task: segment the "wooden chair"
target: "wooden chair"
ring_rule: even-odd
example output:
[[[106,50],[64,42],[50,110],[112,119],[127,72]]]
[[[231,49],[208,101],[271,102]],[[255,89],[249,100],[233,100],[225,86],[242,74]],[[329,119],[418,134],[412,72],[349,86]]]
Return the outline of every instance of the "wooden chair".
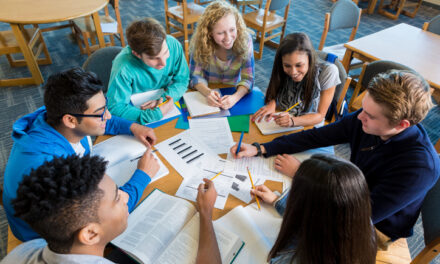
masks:
[[[83,54],[87,53],[89,57],[93,51],[99,49],[96,40],[96,31],[94,25],[93,20],[91,16],[87,16],[72,20],[74,34],[81,52]],[[119,0],[110,0],[109,3],[113,8],[115,13],[116,20],[110,16],[109,11],[108,4],[104,9],[104,15],[100,15],[101,26],[104,36],[109,36],[110,42],[105,44],[108,46],[115,46],[115,37],[119,39],[122,47],[126,47],[119,8]],[[90,38],[91,45],[88,43]]]
[[[440,35],[440,15],[438,15],[432,19],[428,22],[425,22],[422,29],[426,31],[427,31]]]
[[[415,72],[415,71],[408,67],[404,65],[394,62],[390,61],[380,60],[381,61],[376,61],[369,63],[364,63],[362,69],[360,76],[351,98],[349,102],[348,107],[349,111],[352,112],[362,108],[362,100],[365,95],[365,90],[372,78],[376,76],[377,74],[386,72],[393,69],[400,70],[407,70]]]
[[[197,21],[199,17],[203,14],[205,8],[199,4],[193,3],[187,3],[187,0],[173,0],[179,4],[177,6],[169,7],[168,0],[164,0],[165,10],[165,14],[166,28],[167,34],[170,34],[175,37],[179,37],[184,36],[184,45],[185,57],[189,63],[189,40],[188,35],[193,33],[194,29],[194,25]],[[181,26],[172,23],[171,19],[181,24]],[[178,31],[171,34],[171,28],[172,28]],[[190,29],[187,27],[190,26]]]
[[[246,7],[250,7],[253,10],[257,10],[261,8],[262,6],[262,0],[232,0],[233,4],[237,6],[237,9],[240,9],[241,6],[242,10],[243,15],[245,12]],[[255,7],[255,5],[257,6],[259,7]]]
[[[195,0],[194,2],[199,5],[204,5],[209,4],[215,0],[204,1],[200,0]]]
[[[13,31],[0,31],[0,56],[5,54],[11,67],[17,67],[28,66],[29,70],[32,74],[40,77],[41,81],[40,83],[43,82],[43,78],[38,68],[34,69],[28,65],[25,59],[15,59],[11,54],[22,53],[22,51],[18,43],[21,42],[28,46],[32,52],[26,55],[33,56],[34,59],[38,64],[43,65],[51,64],[52,61],[40,29],[36,24],[29,28],[25,28],[23,24],[19,26],[21,32],[23,33],[24,39],[17,40]],[[0,86],[12,86],[36,84],[36,80],[32,77],[25,78],[5,79],[0,79]],[[40,58],[41,53],[44,53],[44,58]]]
[[[360,9],[353,1],[349,0],[338,0],[331,8],[330,12],[326,13],[325,17],[324,28],[321,37],[320,43],[318,49],[330,53],[337,55],[340,61],[342,61],[346,50],[343,43],[323,48],[324,47],[328,32],[343,29],[352,28],[348,41],[354,40],[360,23],[361,13],[362,13]],[[356,58],[352,60],[350,69],[355,67],[353,66],[359,65],[359,68],[362,62]]]
[[[249,13],[243,14],[243,18],[247,26],[257,31],[257,39],[259,42],[259,50],[258,52],[254,50],[254,57],[257,59],[261,59],[263,52],[264,43],[268,42],[267,45],[278,49],[279,44],[271,40],[274,38],[280,36],[280,42],[284,36],[290,3],[290,0],[267,0],[266,4],[264,9],[259,9]],[[282,17],[276,14],[275,12],[284,8],[284,16]],[[281,31],[277,33],[273,33],[274,30],[281,27]],[[266,33],[268,34],[266,37]]]
[[[388,4],[384,4],[385,0],[381,0],[379,4],[378,11],[378,13],[383,15],[391,19],[395,20],[399,17],[400,13],[409,17],[414,18],[417,12],[421,5],[423,0],[419,0],[416,2],[408,2],[405,0],[393,0]],[[414,7],[413,11],[403,10],[407,7]],[[387,9],[394,10],[395,12],[396,13],[392,13],[388,11],[387,11]]]
[[[341,112],[345,100],[346,94],[347,91],[351,82],[351,78],[349,77],[348,76],[342,64],[339,60],[335,60],[334,63],[337,67],[339,72],[339,78],[342,82],[338,85],[336,87],[334,95],[332,102],[332,104],[336,103],[336,110],[333,114],[331,118],[330,123],[334,122],[336,119],[336,115]],[[327,61],[328,53],[323,51],[317,51],[317,54],[319,58],[323,61]],[[329,111],[331,110],[330,108]]]

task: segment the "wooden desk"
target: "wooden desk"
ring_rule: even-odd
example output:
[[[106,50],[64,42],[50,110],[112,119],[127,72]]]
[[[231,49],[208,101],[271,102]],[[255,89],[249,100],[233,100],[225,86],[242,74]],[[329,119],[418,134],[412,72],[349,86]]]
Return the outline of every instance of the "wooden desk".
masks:
[[[24,58],[33,77],[23,79],[21,84],[41,84],[44,80],[40,70],[31,50],[26,43],[24,35],[24,25],[29,24],[36,24],[51,23],[70,20],[76,18],[92,14],[100,47],[105,47],[104,36],[102,32],[99,18],[98,11],[107,5],[109,0],[40,0],[36,1],[28,0],[0,0],[0,21],[10,23],[13,32],[23,54]]]
[[[429,83],[433,88],[440,89],[440,35],[434,34],[404,23],[400,24],[344,44],[346,48],[346,52],[342,63],[348,73],[351,58],[357,58],[365,62],[369,62],[379,60],[388,60],[403,64],[413,69],[422,75]]]
[[[156,188],[161,190],[170,195],[175,195],[183,179],[178,173],[159,152],[156,152],[170,172],[168,175],[154,182],[149,184],[145,190],[141,199],[142,200]],[[250,121],[251,122],[249,132],[244,134],[243,142],[247,143],[251,143],[256,141],[262,143],[267,142],[281,135],[292,133],[290,132],[282,133],[271,135],[262,135],[254,123]],[[175,126],[177,119],[154,129],[157,139],[157,144],[185,130],[176,129]],[[229,196],[225,208],[221,210],[214,208],[213,218],[216,219],[222,216],[237,206],[241,205],[245,206],[245,203],[229,194]],[[273,190],[282,191],[282,182],[266,181],[266,185]],[[238,142],[240,136],[240,132],[232,132],[234,141]],[[99,136],[96,142],[100,142],[110,137],[111,136]],[[226,156],[221,155],[225,159]]]

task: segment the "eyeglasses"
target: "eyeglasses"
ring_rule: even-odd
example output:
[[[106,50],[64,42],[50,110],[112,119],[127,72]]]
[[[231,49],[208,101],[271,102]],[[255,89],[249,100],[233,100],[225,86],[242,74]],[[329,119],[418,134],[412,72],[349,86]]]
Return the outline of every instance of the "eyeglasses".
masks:
[[[104,118],[105,114],[107,111],[108,109],[106,104],[104,107],[104,110],[102,114],[79,114],[69,113],[65,113],[76,117],[96,117],[96,118],[100,117],[102,122],[103,120],[104,122]]]

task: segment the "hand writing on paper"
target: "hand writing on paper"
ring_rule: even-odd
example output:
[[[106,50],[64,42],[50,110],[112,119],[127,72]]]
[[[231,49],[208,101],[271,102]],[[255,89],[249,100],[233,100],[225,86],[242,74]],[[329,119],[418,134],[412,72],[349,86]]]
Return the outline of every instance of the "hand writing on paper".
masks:
[[[207,92],[203,95],[207,98],[208,104],[208,105],[212,106],[221,107],[222,105],[221,101],[221,97],[219,93],[219,92],[212,90],[208,88]]]
[[[248,144],[242,142],[241,145],[240,149],[237,155],[236,154],[237,149],[238,147],[238,143],[231,147],[230,151],[233,157],[237,159],[237,158],[250,157],[254,156],[258,154],[258,151],[256,147],[252,145]]]
[[[161,105],[159,108],[161,110],[162,114],[163,115],[167,114],[173,107],[174,103],[173,98],[169,96],[166,96],[167,102]]]
[[[161,99],[148,101],[144,103],[140,106],[141,111],[142,110],[149,109],[157,108],[156,107],[163,102],[163,98],[159,98]]]
[[[257,196],[262,199],[265,203],[272,204],[273,204],[278,197],[275,193],[270,190],[267,186],[263,185],[259,185],[254,187],[256,188],[255,189],[251,189],[251,195]]]
[[[206,183],[201,183],[198,188],[197,202],[199,213],[204,216],[212,217],[212,213],[217,196],[217,193],[215,188],[213,182],[208,179],[204,178],[203,181]]]
[[[293,123],[290,117],[290,114],[286,112],[280,112],[282,113],[273,114],[270,116],[274,118],[275,123],[279,125],[280,126],[285,127],[289,127],[293,126]]]
[[[138,169],[143,171],[151,177],[149,178],[154,178],[159,170],[160,166],[158,162],[152,153],[151,148],[149,148],[139,160],[138,162],[137,169]]]
[[[156,137],[154,132],[151,128],[135,123],[134,123],[130,126],[130,130],[136,138],[142,142],[145,146],[149,147],[153,146],[156,142]]]
[[[293,178],[301,163],[299,160],[292,156],[287,154],[282,154],[284,155],[277,155],[277,156],[274,161],[275,169],[276,169],[285,175],[289,177]]]
[[[270,115],[274,113],[275,113],[276,108],[276,104],[274,99],[267,104],[259,109],[251,118],[252,122],[261,122],[264,117],[266,117],[266,121],[270,121],[268,120],[272,117]]]

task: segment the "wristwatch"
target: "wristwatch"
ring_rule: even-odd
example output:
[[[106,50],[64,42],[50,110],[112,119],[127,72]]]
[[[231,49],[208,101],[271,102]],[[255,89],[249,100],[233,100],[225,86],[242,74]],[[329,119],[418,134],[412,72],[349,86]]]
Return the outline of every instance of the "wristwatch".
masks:
[[[261,156],[262,154],[261,147],[259,143],[257,142],[253,142],[255,143],[250,144],[256,147],[257,149],[257,154],[254,156]]]

